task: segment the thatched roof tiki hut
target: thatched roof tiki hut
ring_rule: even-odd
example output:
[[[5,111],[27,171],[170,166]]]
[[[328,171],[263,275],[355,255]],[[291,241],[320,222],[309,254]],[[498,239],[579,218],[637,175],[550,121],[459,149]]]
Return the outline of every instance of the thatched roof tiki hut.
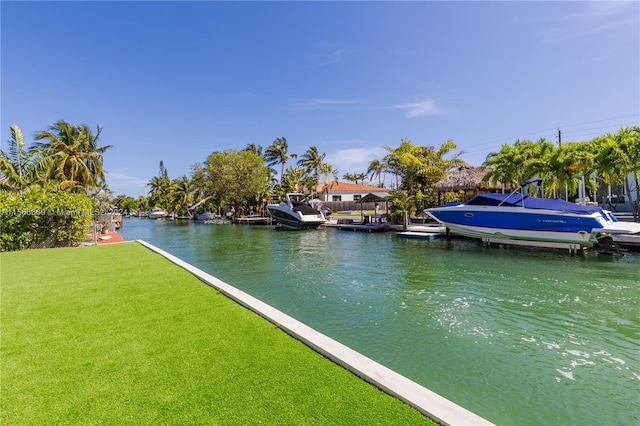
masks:
[[[449,173],[446,177],[435,183],[433,187],[434,191],[438,192],[439,203],[440,201],[440,195],[445,192],[458,192],[460,201],[467,201],[481,192],[498,192],[503,190],[501,184],[493,184],[490,182],[484,182],[483,179],[490,170],[489,168],[472,166],[463,166]]]

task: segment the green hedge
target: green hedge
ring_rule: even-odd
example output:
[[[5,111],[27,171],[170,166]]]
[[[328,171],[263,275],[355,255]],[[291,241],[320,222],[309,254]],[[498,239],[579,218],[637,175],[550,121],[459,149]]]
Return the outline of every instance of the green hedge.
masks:
[[[40,247],[57,247],[78,245],[85,240],[92,217],[92,203],[90,198],[83,195],[64,192],[45,192],[38,188],[22,193],[0,193],[0,251],[9,251]]]

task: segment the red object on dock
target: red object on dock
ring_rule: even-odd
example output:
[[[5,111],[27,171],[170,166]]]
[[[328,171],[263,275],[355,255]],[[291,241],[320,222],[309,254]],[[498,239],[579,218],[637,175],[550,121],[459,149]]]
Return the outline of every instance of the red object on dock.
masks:
[[[116,232],[110,232],[112,233],[103,234],[99,234],[97,237],[97,244],[102,245],[100,244],[105,244],[121,242],[125,242],[126,240]]]

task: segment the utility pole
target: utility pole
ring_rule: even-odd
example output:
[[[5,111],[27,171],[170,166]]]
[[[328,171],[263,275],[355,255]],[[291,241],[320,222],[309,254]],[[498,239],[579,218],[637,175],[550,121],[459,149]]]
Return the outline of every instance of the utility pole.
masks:
[[[561,144],[561,132],[559,128],[558,129],[558,146],[562,145]]]

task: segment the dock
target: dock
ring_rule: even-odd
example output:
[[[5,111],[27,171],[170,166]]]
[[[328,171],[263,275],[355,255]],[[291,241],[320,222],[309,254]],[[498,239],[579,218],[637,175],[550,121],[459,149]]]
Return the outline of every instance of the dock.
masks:
[[[373,233],[371,232],[386,232],[395,230],[389,221],[389,216],[385,214],[376,214],[372,215],[363,215],[361,221],[354,221],[353,218],[338,218],[334,221],[326,221],[325,226],[332,227],[341,230],[346,230]]]
[[[370,232],[368,233],[377,232],[385,232],[394,230],[390,225],[386,224],[358,224],[352,223],[354,224],[338,224],[334,225],[335,228],[341,230],[345,230],[365,232]]]
[[[272,225],[272,217],[256,216],[247,216],[245,217],[241,217],[235,218],[231,221],[235,224],[252,225]]]

